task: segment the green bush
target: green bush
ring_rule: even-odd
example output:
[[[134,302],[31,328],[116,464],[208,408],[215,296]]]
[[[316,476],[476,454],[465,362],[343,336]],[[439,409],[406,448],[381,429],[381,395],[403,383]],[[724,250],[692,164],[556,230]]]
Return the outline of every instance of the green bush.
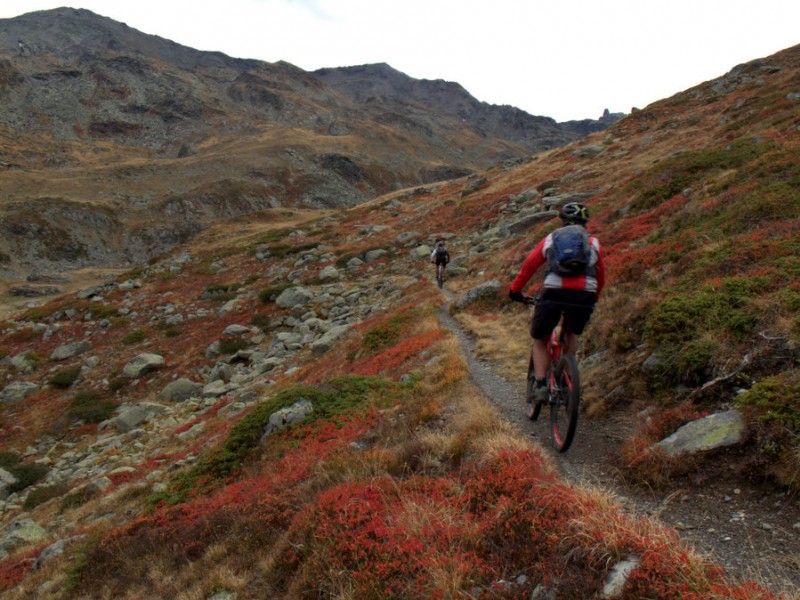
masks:
[[[740,279],[727,279],[717,287],[706,285],[699,289],[666,299],[652,310],[644,324],[644,335],[646,340],[657,346],[675,346],[699,337],[704,331],[727,331],[737,339],[744,340],[751,333],[757,317],[746,309],[748,302],[762,291],[766,280],[755,278],[750,280]]]
[[[11,451],[0,451],[0,468],[7,470],[14,466],[18,465],[21,461],[21,457],[18,453]]]
[[[79,507],[98,495],[98,492],[89,492],[86,488],[82,488],[65,496],[64,497],[60,505],[60,511],[63,512],[70,509]]]
[[[10,493],[18,492],[42,480],[50,470],[47,466],[37,463],[27,463],[23,462],[21,456],[15,452],[6,452],[0,452],[0,467],[9,472],[17,481],[9,489]]]
[[[99,423],[106,420],[112,416],[118,405],[114,400],[102,397],[98,392],[92,391],[83,391],[77,393],[73,398],[72,402],[68,411],[68,415],[71,419],[88,423]]]
[[[176,476],[171,491],[154,495],[149,499],[154,503],[160,502],[177,503],[183,501],[190,491],[196,491],[200,481],[208,483],[229,478],[239,471],[243,462],[259,444],[270,417],[276,411],[289,406],[304,398],[312,402],[314,411],[306,417],[304,424],[320,420],[332,420],[363,405],[373,398],[390,399],[393,392],[401,389],[397,385],[377,377],[343,376],[319,386],[299,385],[283,390],[256,407],[233,427],[224,443],[198,462],[189,472]]]
[[[385,348],[395,345],[400,339],[403,333],[418,315],[418,311],[410,311],[395,315],[383,322],[378,324],[366,332],[363,337],[362,344],[363,349],[368,353],[372,353]]]
[[[263,289],[259,293],[259,301],[263,304],[273,303],[282,292],[288,288],[294,286],[290,282],[285,284],[281,284]]]
[[[64,389],[68,388],[79,378],[81,371],[81,365],[75,365],[67,367],[61,369],[52,374],[48,380],[48,383],[53,386]]]
[[[757,450],[768,465],[764,472],[795,492],[800,491],[800,481],[797,476],[800,471],[800,370],[795,369],[762,380],[736,398],[737,406],[749,412],[756,417]]]
[[[69,489],[65,483],[58,483],[52,485],[40,487],[33,490],[29,493],[23,505],[23,510],[29,511],[38,506],[50,500],[64,495]]]
[[[219,341],[220,354],[233,354],[248,347],[246,340],[239,338],[224,338]]]
[[[268,332],[271,323],[271,319],[269,315],[261,313],[254,313],[251,319],[251,324],[259,328],[264,333]]]
[[[739,395],[736,400],[738,407],[751,407],[757,413],[759,422],[764,426],[773,425],[795,435],[800,434],[800,376],[796,370],[764,379],[745,392]]]
[[[137,329],[130,332],[122,339],[123,343],[127,345],[132,345],[143,341],[148,337],[145,331],[141,329]]]

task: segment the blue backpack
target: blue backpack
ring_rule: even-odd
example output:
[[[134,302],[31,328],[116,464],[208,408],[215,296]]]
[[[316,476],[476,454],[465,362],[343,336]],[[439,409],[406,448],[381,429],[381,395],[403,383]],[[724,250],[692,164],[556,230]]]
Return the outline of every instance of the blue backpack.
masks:
[[[548,251],[548,267],[549,271],[563,277],[579,276],[587,274],[591,256],[591,247],[589,237],[585,229],[578,225],[568,225],[555,230],[552,234],[553,247]]]

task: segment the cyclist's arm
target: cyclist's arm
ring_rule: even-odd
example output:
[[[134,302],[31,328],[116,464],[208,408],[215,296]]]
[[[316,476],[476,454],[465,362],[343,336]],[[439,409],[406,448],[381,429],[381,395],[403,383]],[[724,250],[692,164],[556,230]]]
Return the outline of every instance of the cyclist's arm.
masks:
[[[594,276],[597,281],[597,299],[600,300],[600,292],[603,291],[603,287],[606,283],[606,263],[603,257],[603,250],[600,246],[600,242],[594,237],[594,246],[597,251],[597,261],[595,264],[595,272]]]
[[[596,296],[598,300],[605,283],[605,264],[602,249],[600,249],[598,255],[598,261],[595,266],[596,270],[595,275],[597,282],[597,291]]]
[[[527,283],[535,273],[537,269],[546,263],[546,259],[544,252],[545,238],[538,244],[525,260],[521,268],[510,287],[510,292],[521,292]]]

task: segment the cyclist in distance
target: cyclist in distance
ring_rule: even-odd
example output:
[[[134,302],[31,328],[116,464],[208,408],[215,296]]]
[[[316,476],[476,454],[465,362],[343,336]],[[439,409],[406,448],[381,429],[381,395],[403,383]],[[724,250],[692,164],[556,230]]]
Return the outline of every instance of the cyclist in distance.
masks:
[[[438,239],[430,256],[430,262],[435,265],[435,274],[438,279],[439,269],[439,265],[441,265],[442,273],[442,282],[446,277],[446,266],[450,260],[450,256],[445,246],[444,240]]]
[[[523,289],[540,266],[547,265],[542,294],[536,306],[531,325],[532,351],[536,381],[533,401],[542,402],[547,398],[546,374],[549,363],[547,342],[563,313],[566,332],[564,353],[573,355],[577,353],[578,340],[590,318],[605,281],[605,266],[599,241],[587,233],[585,227],[589,217],[588,209],[580,203],[567,203],[559,210],[562,226],[543,238],[527,257],[509,288],[509,297],[516,301],[524,301]]]

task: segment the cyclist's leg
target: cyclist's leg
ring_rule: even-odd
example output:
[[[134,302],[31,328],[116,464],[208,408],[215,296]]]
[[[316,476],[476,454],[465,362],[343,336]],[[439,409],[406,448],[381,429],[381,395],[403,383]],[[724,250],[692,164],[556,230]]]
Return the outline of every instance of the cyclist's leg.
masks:
[[[549,353],[546,347],[551,334],[561,318],[561,307],[547,299],[548,292],[546,290],[535,310],[531,325],[531,335],[533,339],[532,352],[536,376],[539,380],[544,379],[549,365]]]
[[[567,306],[565,310],[564,335],[564,354],[576,355],[578,348],[578,338],[583,332],[591,317],[594,306],[594,294],[589,292],[575,291],[573,295],[572,303]]]
[[[549,354],[547,348],[547,340],[533,339],[532,352],[533,357],[535,374],[536,378],[540,380],[545,378],[547,369],[549,365]]]
[[[563,350],[565,354],[576,355],[578,348],[578,336],[570,331],[564,331],[564,346]]]

